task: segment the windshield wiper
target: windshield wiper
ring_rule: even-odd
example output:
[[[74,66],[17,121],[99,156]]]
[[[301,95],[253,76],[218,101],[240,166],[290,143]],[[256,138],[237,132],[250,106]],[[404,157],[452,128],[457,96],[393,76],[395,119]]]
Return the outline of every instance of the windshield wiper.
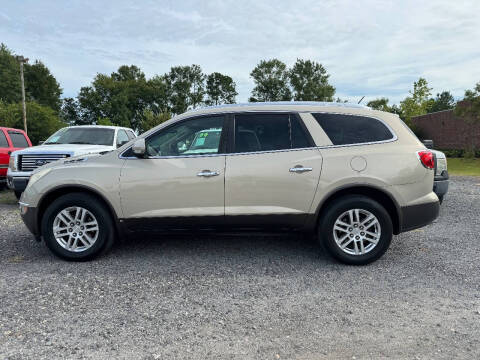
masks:
[[[88,142],[77,141],[75,142],[69,142],[69,144],[85,144],[92,145],[92,144]]]

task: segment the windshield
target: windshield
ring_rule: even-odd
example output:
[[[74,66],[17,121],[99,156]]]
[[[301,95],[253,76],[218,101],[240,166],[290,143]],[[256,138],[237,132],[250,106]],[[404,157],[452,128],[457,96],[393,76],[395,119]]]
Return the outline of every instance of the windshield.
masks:
[[[114,133],[114,129],[100,128],[91,128],[73,127],[71,128],[65,128],[61,129],[55,133],[49,138],[45,141],[44,145],[55,144],[78,144],[101,145],[113,146]]]

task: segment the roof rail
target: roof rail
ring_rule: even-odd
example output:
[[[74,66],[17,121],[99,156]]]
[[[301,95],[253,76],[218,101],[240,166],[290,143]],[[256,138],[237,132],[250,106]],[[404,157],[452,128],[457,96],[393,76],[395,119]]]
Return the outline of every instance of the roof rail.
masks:
[[[201,107],[187,111],[189,112],[200,111],[200,110],[220,108],[242,107],[246,107],[250,106],[253,107],[270,106],[274,105],[297,106],[312,106],[335,107],[358,108],[366,109],[370,109],[370,107],[364,105],[353,103],[327,102],[305,101],[280,101],[276,102],[252,102],[246,103],[226,104],[210,106]]]

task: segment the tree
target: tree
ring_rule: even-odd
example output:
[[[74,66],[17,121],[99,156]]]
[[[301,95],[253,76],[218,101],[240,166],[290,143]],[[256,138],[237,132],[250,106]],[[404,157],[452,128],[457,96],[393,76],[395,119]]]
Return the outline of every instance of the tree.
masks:
[[[60,110],[62,89],[57,81],[48,68],[41,62],[37,60],[31,65],[26,63],[24,67],[25,89],[27,101],[35,101],[43,105],[48,106],[57,112]],[[0,100],[6,103],[16,103],[22,101],[19,65],[13,53],[4,44],[0,44]]]
[[[450,110],[454,108],[455,106],[455,101],[453,95],[448,91],[444,91],[441,93],[437,93],[436,98],[431,98],[429,101],[427,108],[427,113],[430,113],[439,111]]]
[[[472,123],[476,123],[480,122],[480,82],[478,82],[472,90],[466,90],[463,101],[458,103],[455,110],[456,114],[466,118],[466,120]]]
[[[25,84],[26,98],[36,101],[40,104],[48,106],[57,112],[59,111],[62,103],[61,99],[62,91],[59,84],[48,68],[40,61],[36,60],[34,64],[25,64],[24,71]]]
[[[309,60],[298,59],[289,72],[290,84],[293,90],[294,99],[298,101],[333,101],[333,97],[335,93],[335,88],[328,83],[329,76],[322,64]]]
[[[69,125],[85,125],[82,122],[82,118],[80,115],[80,110],[78,102],[73,98],[63,98],[61,109],[59,115],[62,121]]]
[[[172,110],[171,102],[172,90],[171,85],[168,80],[167,75],[161,75],[163,76],[155,75],[152,79],[148,80],[148,85],[150,89],[151,97],[151,102],[150,107],[153,113],[170,113]]]
[[[33,144],[37,144],[40,141],[46,140],[49,136],[59,129],[67,125],[61,121],[54,110],[47,106],[41,105],[35,102],[27,102],[26,105],[30,119],[29,124],[28,135]],[[15,128],[23,128],[23,112],[21,103],[15,103],[7,104],[0,102],[0,126],[3,126]]]
[[[124,65],[110,75],[98,74],[90,86],[81,88],[78,97],[79,123],[90,124],[94,124],[98,123],[99,119],[108,119],[113,125],[130,127],[134,129],[139,129],[143,119],[144,110],[150,106],[153,97],[152,88],[147,82],[144,73],[137,67],[133,65],[129,66]]]
[[[189,104],[194,108],[203,103],[203,99],[205,94],[205,81],[206,75],[202,73],[201,67],[195,64],[190,66],[190,78],[191,86],[189,100]]]
[[[0,47],[0,101],[1,101],[7,104],[12,103],[16,103],[21,101],[21,91],[20,76],[19,65],[15,58],[9,49],[2,43]]]
[[[205,92],[205,76],[202,72],[200,66],[196,65],[189,66],[180,66],[172,67],[169,73],[165,75],[166,82],[169,89],[171,111],[175,114],[179,114],[185,112],[190,107],[194,108],[203,103],[203,99]]]
[[[272,59],[267,61],[263,60],[254,68],[250,75],[254,80],[255,86],[252,91],[252,95],[250,101],[254,102],[261,101],[287,101],[291,100],[292,96],[289,86],[289,79],[288,72],[284,63],[277,59]]]
[[[423,78],[419,78],[418,82],[414,82],[414,86],[413,91],[409,91],[410,95],[400,102],[400,109],[403,116],[404,120],[408,126],[412,127],[411,119],[412,117],[426,114],[429,103],[429,98],[431,94],[431,90],[428,86],[427,80]]]
[[[236,90],[236,85],[232,78],[226,75],[216,72],[215,72],[207,76],[206,91],[207,96],[206,103],[208,105],[230,104],[235,103],[235,98],[238,94]]]
[[[454,111],[455,115],[463,118],[465,122],[472,124],[480,124],[480,82],[478,82],[472,90],[466,90],[463,100],[458,102],[456,106]],[[472,139],[471,140],[471,144],[467,144],[466,149],[466,154],[474,157],[475,151],[475,144],[473,136],[467,133],[464,135],[466,143],[468,138]]]
[[[367,103],[367,107],[368,106],[375,110],[390,112],[391,109],[389,105],[388,106],[389,99],[384,97],[380,98],[378,98],[370,101]]]
[[[138,132],[142,133],[149,130],[154,127],[170,119],[171,118],[171,114],[166,112],[164,113],[154,113],[153,111],[149,110],[145,110],[144,114],[144,118],[140,128]]]

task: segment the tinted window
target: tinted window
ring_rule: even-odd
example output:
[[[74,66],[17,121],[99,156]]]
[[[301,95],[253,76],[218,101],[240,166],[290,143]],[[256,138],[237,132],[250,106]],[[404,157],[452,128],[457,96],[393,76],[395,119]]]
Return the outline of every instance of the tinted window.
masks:
[[[302,126],[300,122],[301,120],[296,117],[292,115],[291,117],[290,115],[291,127],[291,132],[292,148],[304,148],[311,147],[312,145],[307,134],[305,129]]]
[[[392,139],[393,135],[383,123],[376,119],[362,116],[335,114],[312,114],[314,117],[322,127],[334,145],[338,145],[355,144],[382,141]]]
[[[9,146],[5,135],[3,131],[0,130],[0,147],[4,148],[8,148]]]
[[[127,135],[126,131],[122,130],[119,130],[117,134],[117,139],[116,144],[117,142],[117,147],[119,147],[123,145],[129,141],[128,135]]]
[[[8,133],[10,137],[12,144],[14,148],[24,148],[29,147],[29,145],[24,135],[21,133],[10,131]]]
[[[114,136],[115,130],[107,128],[81,127],[62,128],[45,141],[44,145],[55,144],[81,144],[102,145],[113,146]]]
[[[289,114],[241,114],[235,116],[235,152],[247,152],[291,149],[290,137]]]
[[[177,156],[207,154],[219,153],[220,142],[224,121],[224,116],[214,116],[212,117],[205,117],[184,121],[169,127],[161,130],[149,138],[146,143],[147,153],[150,156]]]

